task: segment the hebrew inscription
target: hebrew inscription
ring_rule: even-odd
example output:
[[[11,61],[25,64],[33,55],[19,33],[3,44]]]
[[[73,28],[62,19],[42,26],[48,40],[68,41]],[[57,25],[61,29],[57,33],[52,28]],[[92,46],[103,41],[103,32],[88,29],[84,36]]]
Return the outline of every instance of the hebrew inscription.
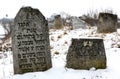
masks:
[[[14,68],[14,72],[15,74],[19,74],[28,72],[43,71],[44,71],[52,67],[51,60],[51,58],[49,46],[50,46],[49,41],[49,35],[48,31],[47,22],[41,13],[37,9],[33,9],[30,7],[24,7],[22,8],[21,8],[17,15],[15,19],[15,27],[13,29],[12,39],[13,49],[13,54]],[[21,14],[22,18],[20,16]],[[33,17],[28,17],[31,16]]]
[[[79,69],[88,69],[92,67],[99,68],[105,68],[106,66],[106,58],[104,46],[103,41],[102,39],[72,39],[72,43],[70,47],[69,48],[67,56],[67,62],[66,67],[70,68]]]

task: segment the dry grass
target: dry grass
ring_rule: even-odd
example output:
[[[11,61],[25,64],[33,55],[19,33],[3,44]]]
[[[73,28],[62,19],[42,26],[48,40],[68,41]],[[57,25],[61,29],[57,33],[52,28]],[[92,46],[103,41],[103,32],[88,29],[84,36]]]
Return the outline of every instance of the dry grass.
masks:
[[[65,40],[64,44],[68,44],[67,40],[66,42]]]
[[[54,36],[51,36],[51,40],[54,41]]]
[[[54,54],[59,55],[59,52],[57,51],[55,51]]]
[[[62,38],[62,35],[58,35],[57,39],[58,37],[58,39]]]
[[[64,35],[68,34],[67,31],[64,31]]]

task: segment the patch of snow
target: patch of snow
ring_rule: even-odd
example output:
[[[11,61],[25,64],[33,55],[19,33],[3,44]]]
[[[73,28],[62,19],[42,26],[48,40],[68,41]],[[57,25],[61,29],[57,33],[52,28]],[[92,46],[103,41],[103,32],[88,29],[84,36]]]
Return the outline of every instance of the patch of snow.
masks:
[[[119,59],[120,61],[120,48],[117,47],[117,44],[120,40],[120,32],[119,28],[118,31],[113,33],[109,33],[105,34],[99,33],[96,32],[96,27],[94,27],[90,29],[84,29],[66,30],[50,30],[50,42],[52,62],[53,67],[50,69],[46,71],[42,72],[34,72],[22,74],[13,75],[13,67],[12,52],[4,52],[7,53],[7,57],[5,58],[0,59],[0,79],[120,79],[120,64]],[[92,68],[89,70],[76,70],[69,68],[67,68],[65,67],[66,63],[66,54],[67,56],[68,49],[71,43],[71,39],[74,38],[99,38],[104,40],[104,44],[106,53],[107,61],[107,68],[105,69],[98,69]]]
[[[0,23],[0,35],[6,34],[5,33],[5,31],[2,25]]]

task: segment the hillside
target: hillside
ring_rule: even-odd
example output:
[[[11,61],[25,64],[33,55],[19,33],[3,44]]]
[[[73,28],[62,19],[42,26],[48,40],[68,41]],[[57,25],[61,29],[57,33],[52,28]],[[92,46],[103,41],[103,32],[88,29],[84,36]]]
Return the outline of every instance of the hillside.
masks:
[[[12,52],[10,51],[6,52],[5,51],[3,56],[3,52],[0,52],[0,79],[120,79],[120,61],[119,63],[120,57],[120,37],[120,29],[117,30],[119,31],[112,33],[103,34],[101,33],[97,33],[96,30],[97,30],[96,27],[94,27],[90,29],[84,29],[66,30],[55,30],[51,29],[49,33],[50,41],[51,55],[52,59],[52,63],[53,67],[50,69],[44,72],[34,72],[23,74],[13,75],[13,67]],[[79,70],[69,69],[65,67],[66,61],[66,57],[68,50],[69,47],[71,43],[71,39],[74,38],[101,38],[104,40],[104,44],[107,58],[107,68],[105,69],[98,69],[92,68],[88,70]]]

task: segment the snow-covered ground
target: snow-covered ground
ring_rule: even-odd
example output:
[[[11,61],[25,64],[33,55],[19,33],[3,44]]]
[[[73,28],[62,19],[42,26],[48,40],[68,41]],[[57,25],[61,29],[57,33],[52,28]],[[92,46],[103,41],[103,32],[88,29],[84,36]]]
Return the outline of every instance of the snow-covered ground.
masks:
[[[4,57],[2,56],[2,58],[0,60],[0,79],[120,79],[120,51],[120,30],[119,28],[117,32],[104,34],[100,33],[96,33],[96,27],[94,27],[90,29],[84,29],[68,30],[50,30],[50,44],[52,59],[52,63],[53,67],[50,69],[44,72],[34,72],[22,74],[13,75],[13,67],[12,52],[10,51],[6,52],[7,54],[7,56],[4,55]],[[77,70],[65,68],[66,61],[66,57],[68,49],[71,43],[71,39],[74,38],[103,38],[104,40],[105,49],[107,58],[107,68],[105,69],[98,69],[92,68],[89,70]],[[5,54],[2,52],[1,52],[0,51],[1,55]]]
[[[5,31],[1,24],[0,25],[0,39],[4,37]],[[1,44],[1,39],[0,42]]]

